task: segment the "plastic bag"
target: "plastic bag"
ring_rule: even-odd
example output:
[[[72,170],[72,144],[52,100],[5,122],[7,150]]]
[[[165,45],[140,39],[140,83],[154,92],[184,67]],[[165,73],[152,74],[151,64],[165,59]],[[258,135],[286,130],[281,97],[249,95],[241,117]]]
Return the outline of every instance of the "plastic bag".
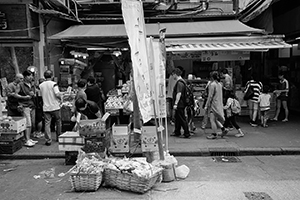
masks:
[[[175,168],[175,170],[176,178],[185,179],[188,175],[190,171],[190,170],[186,165],[182,165],[180,166]]]

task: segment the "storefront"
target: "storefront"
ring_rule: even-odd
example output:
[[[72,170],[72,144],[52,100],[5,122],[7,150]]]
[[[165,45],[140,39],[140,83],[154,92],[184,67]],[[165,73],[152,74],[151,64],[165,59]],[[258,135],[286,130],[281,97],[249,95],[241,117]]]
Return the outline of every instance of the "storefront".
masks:
[[[166,49],[168,54],[167,59],[167,77],[173,67],[182,66],[185,72],[185,79],[189,74],[194,76],[192,81],[197,85],[198,90],[196,96],[200,97],[209,76],[209,72],[213,70],[220,70],[227,68],[233,77],[238,97],[242,98],[242,90],[249,77],[244,76],[250,74],[245,69],[245,63],[251,63],[253,55],[262,55],[267,51],[271,49],[279,49],[292,47],[283,41],[283,36],[269,35],[262,30],[249,27],[236,20],[221,20],[219,21],[209,21],[182,23],[174,23],[146,24],[147,35],[158,39],[158,30],[163,27],[167,30],[165,36]],[[130,70],[128,55],[127,35],[123,24],[112,24],[110,25],[81,25],[73,26],[62,32],[50,37],[52,39],[68,40],[70,47],[75,44],[87,51],[89,55],[97,55],[99,59],[93,65],[93,73],[101,72],[104,76],[103,89],[107,92],[126,82]],[[264,72],[263,56],[260,65],[261,71],[258,73]],[[115,56],[117,51],[121,54]],[[245,110],[244,114],[248,113]]]

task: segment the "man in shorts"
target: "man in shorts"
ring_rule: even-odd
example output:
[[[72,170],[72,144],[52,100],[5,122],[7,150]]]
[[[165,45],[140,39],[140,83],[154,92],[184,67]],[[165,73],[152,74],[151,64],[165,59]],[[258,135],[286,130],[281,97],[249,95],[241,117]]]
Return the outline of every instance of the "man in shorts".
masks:
[[[30,140],[30,136],[33,128],[34,131],[35,125],[35,102],[34,104],[35,96],[35,89],[33,83],[32,85],[33,76],[32,72],[28,70],[27,70],[23,72],[24,80],[24,81],[20,83],[20,89],[19,96],[20,94],[23,98],[19,100],[19,104],[22,106],[23,110],[23,115],[26,119],[27,124],[26,131],[26,139],[25,146],[30,147],[32,147],[38,142],[31,139]]]

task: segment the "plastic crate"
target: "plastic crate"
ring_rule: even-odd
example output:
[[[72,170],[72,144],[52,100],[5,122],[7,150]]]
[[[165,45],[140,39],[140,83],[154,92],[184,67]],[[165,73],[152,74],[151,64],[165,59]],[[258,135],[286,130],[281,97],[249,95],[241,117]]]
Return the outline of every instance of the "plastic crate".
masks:
[[[23,145],[23,138],[19,138],[18,140],[10,141],[0,141],[0,154],[12,154],[21,149]]]

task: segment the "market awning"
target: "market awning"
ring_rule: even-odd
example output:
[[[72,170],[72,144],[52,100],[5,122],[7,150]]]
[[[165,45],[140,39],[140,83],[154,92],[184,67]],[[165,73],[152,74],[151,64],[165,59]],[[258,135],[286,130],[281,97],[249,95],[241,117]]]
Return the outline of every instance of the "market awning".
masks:
[[[271,49],[287,48],[291,48],[292,46],[283,41],[283,36],[279,35],[266,35],[264,36],[259,36],[237,37],[217,37],[195,38],[190,38],[166,39],[166,48],[167,52],[180,52],[203,51],[222,51],[226,50],[249,51],[265,51]]]
[[[159,30],[162,28],[166,28],[166,37],[176,37],[205,36],[230,35],[240,35],[265,34],[265,30],[257,29],[253,28],[246,25],[237,20],[220,20],[216,21],[210,21],[175,23],[168,23],[146,24],[146,32],[148,36],[159,37]],[[118,38],[127,38],[127,36],[124,24],[110,24],[106,25],[78,25],[72,26],[65,30],[47,38],[51,39],[70,40],[74,39],[95,38],[103,37]]]

